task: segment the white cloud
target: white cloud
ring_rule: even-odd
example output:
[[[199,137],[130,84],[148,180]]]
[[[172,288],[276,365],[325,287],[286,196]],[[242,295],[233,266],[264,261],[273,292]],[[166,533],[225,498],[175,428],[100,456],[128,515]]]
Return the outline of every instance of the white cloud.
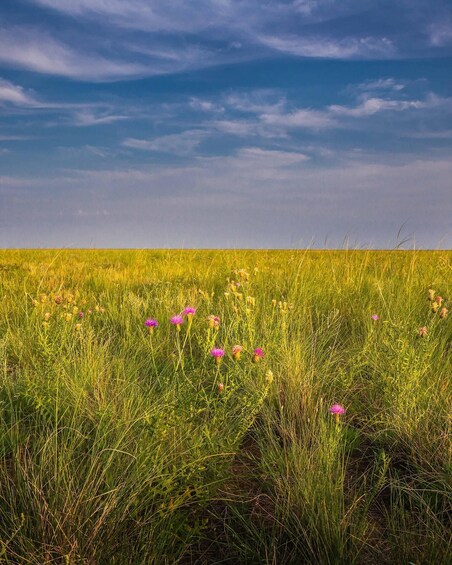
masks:
[[[145,66],[131,62],[121,62],[107,59],[95,54],[91,55],[85,54],[79,49],[72,48],[32,28],[28,29],[21,27],[15,28],[0,28],[0,61],[7,65],[26,69],[37,72],[63,76],[77,79],[97,81],[143,75],[150,71]]]
[[[450,21],[448,22],[436,22],[430,26],[430,40],[432,45],[436,47],[444,46],[452,43],[452,22]]]
[[[360,104],[354,107],[350,107],[338,105],[333,105],[329,106],[329,110],[333,115],[342,116],[361,117],[370,116],[382,111],[402,111],[410,109],[416,109],[425,108],[427,104],[425,102],[417,100],[410,101],[400,100],[390,100],[373,97],[367,99]]]
[[[22,87],[14,84],[6,80],[0,79],[0,103],[9,103],[17,106],[21,106],[30,107],[37,106],[39,103],[32,95],[27,93]]]
[[[121,143],[125,147],[142,150],[169,153],[180,155],[190,154],[202,141],[209,133],[204,130],[196,129],[194,130],[189,130],[176,134],[171,134],[158,137],[151,140],[128,138]]]
[[[369,80],[357,85],[352,85],[352,89],[355,90],[367,92],[372,91],[393,91],[398,92],[402,90],[406,87],[406,81],[397,80],[394,78],[381,78],[376,80]]]
[[[258,35],[257,38],[259,42],[278,51],[302,57],[327,58],[333,59],[376,58],[390,58],[394,53],[394,48],[390,39],[384,37],[380,38],[367,37],[357,38],[335,39],[327,37],[308,37],[292,36],[286,37],[282,36]]]
[[[73,121],[74,125],[79,126],[92,126],[106,124],[110,124],[115,122],[124,120],[129,119],[129,116],[117,114],[103,113],[99,114],[94,112],[87,109],[83,109],[85,110],[75,112],[73,117]]]
[[[280,113],[262,114],[261,119],[264,123],[277,126],[284,126],[288,128],[311,129],[317,130],[337,127],[339,126],[338,122],[324,111],[309,109],[300,109],[289,113]]]
[[[208,113],[223,113],[224,111],[223,106],[217,104],[211,101],[198,98],[199,97],[191,97],[190,99],[189,106],[194,110],[200,111]]]

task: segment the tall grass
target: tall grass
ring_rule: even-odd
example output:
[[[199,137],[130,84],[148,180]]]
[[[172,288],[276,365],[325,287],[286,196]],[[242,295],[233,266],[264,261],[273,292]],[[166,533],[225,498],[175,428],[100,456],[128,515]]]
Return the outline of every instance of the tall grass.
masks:
[[[450,307],[451,287],[451,252],[285,251],[1,251],[0,256],[0,564],[61,564],[270,563],[274,564],[447,563],[451,552],[451,318],[434,313],[426,296],[430,287],[445,299],[442,307]],[[168,319],[188,305],[198,309],[190,325],[186,319],[179,333]],[[348,409],[338,424],[328,411],[334,401]],[[208,352],[214,347],[224,348],[227,353],[219,366]],[[143,323],[149,316],[158,319],[159,327],[151,334]],[[244,347],[241,360],[233,360],[230,351],[236,343]],[[266,356],[258,363],[252,363],[254,347],[262,347]],[[220,317],[219,330],[209,327],[208,315]],[[428,334],[421,338],[418,328],[426,326]]]

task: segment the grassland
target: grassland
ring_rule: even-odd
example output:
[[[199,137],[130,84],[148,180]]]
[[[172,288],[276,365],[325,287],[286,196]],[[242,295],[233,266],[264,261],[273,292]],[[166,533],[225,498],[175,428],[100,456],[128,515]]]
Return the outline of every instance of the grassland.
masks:
[[[451,252],[283,251],[0,251],[0,563],[11,564],[271,564],[450,564],[451,538],[451,317],[440,311],[451,304]],[[179,330],[168,321],[188,305],[197,309],[191,321],[186,316]],[[328,412],[334,402],[347,409],[338,421]],[[219,365],[210,353],[214,347],[226,350]],[[240,361],[230,355],[233,345],[243,345]],[[160,322],[152,333],[144,322],[150,317]],[[265,355],[253,364],[253,350],[261,347]],[[438,294],[445,299],[436,313],[432,310]],[[220,317],[219,326],[208,321],[209,314]],[[428,289],[434,289],[434,302],[428,300]]]

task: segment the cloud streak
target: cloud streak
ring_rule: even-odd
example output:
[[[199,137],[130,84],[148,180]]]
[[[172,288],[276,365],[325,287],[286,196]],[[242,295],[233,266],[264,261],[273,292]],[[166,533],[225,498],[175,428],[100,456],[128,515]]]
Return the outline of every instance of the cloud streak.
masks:
[[[229,63],[262,59],[288,54],[297,57],[348,60],[390,59],[444,55],[451,44],[451,15],[446,0],[437,0],[434,9],[428,1],[420,0],[411,11],[407,10],[406,0],[396,0],[390,10],[377,9],[372,1],[318,1],[306,0],[263,2],[256,0],[233,2],[222,0],[200,0],[196,2],[176,0],[27,0],[42,11],[44,16],[50,12],[58,16],[62,32],[57,32],[30,20],[28,25],[9,25],[0,30],[0,60],[11,67],[87,81],[105,81],[182,72]],[[366,22],[365,26],[357,25],[359,14]]]

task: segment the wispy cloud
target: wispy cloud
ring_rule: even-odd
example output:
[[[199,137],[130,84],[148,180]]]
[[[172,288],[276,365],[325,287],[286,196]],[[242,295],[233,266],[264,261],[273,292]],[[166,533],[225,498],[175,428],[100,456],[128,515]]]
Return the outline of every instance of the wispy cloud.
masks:
[[[206,130],[199,129],[185,131],[180,133],[161,136],[150,140],[131,138],[126,139],[121,143],[125,147],[147,151],[170,153],[180,155],[186,155],[191,153],[202,141],[208,134]]]
[[[143,65],[132,62],[122,61],[106,58],[97,54],[85,54],[79,47],[73,48],[51,37],[46,33],[33,28],[18,27],[14,28],[0,28],[0,61],[6,65],[26,69],[32,71],[78,79],[95,81],[145,75],[149,70]]]
[[[407,101],[403,100],[391,100],[373,97],[365,100],[359,105],[352,107],[337,105],[331,105],[328,109],[332,115],[353,117],[357,118],[362,117],[371,116],[377,113],[385,111],[395,111],[397,112],[412,109],[419,109],[424,108],[428,105],[426,102],[418,100]]]
[[[15,105],[22,106],[26,106],[32,107],[38,105],[38,101],[34,97],[34,96],[26,92],[25,89],[20,86],[16,85],[11,82],[6,80],[0,79],[0,103],[9,103]]]
[[[91,110],[85,109],[80,111],[76,111],[74,115],[72,120],[74,125],[83,127],[90,126],[100,125],[105,124],[111,124],[115,122],[129,119],[128,115],[115,114],[100,112],[102,113],[97,113]]]
[[[284,126],[288,128],[301,128],[318,130],[338,127],[339,123],[326,112],[312,109],[300,109],[286,113],[261,114],[261,119],[264,123],[279,126]]]
[[[340,59],[382,59],[391,58],[396,51],[391,40],[386,37],[364,37],[356,38],[334,39],[327,37],[312,37],[286,36],[258,35],[257,38],[259,42],[278,51],[302,57],[317,58]]]
[[[227,0],[200,0],[193,2],[177,0],[26,0],[36,6],[54,11],[59,17],[62,32],[31,22],[27,26],[9,26],[0,31],[0,60],[15,67],[89,81],[119,80],[129,77],[150,76],[187,71],[240,61],[262,59],[283,53],[302,58],[353,59],[392,59],[435,55],[436,51],[443,54],[451,39],[450,10],[446,0],[438,0],[433,9],[427,0],[420,0],[412,10],[407,9],[406,0],[395,0],[391,9],[383,10],[370,0],[347,0],[341,1],[321,0],[304,0],[264,2],[253,0],[234,2]]]

